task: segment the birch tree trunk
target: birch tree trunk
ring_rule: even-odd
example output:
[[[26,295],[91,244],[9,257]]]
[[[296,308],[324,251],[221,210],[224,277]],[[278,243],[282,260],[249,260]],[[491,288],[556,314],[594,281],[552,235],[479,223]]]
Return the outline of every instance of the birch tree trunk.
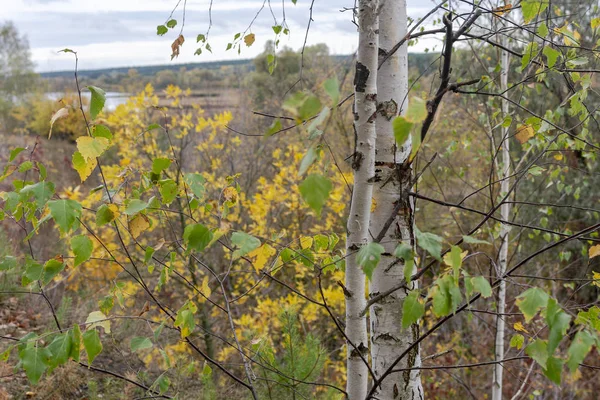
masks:
[[[396,146],[392,125],[393,118],[407,109],[408,78],[407,45],[405,44],[383,63],[378,73],[378,111],[376,121],[377,132],[375,166],[374,209],[371,215],[370,234],[374,237],[378,237],[391,216],[393,221],[380,243],[385,249],[378,267],[374,271],[370,287],[370,298],[403,283],[404,279],[404,265],[392,254],[401,241],[414,246],[413,215],[413,205],[408,193],[411,188],[412,168],[402,163],[410,156],[411,146],[410,139],[401,147]],[[419,336],[418,323],[402,330],[402,303],[408,291],[398,290],[373,304],[370,309],[371,343],[371,356],[374,373],[378,378]],[[383,58],[407,33],[407,21],[406,0],[382,0],[380,6],[380,54]],[[415,400],[424,399],[419,370],[392,373],[383,380],[374,397],[378,399],[406,399]],[[408,368],[420,366],[420,355],[417,347],[395,368]]]
[[[504,316],[506,305],[506,283],[503,279],[499,284],[497,307],[495,347],[495,360],[498,361],[504,359],[504,353],[505,323]],[[509,192],[511,171],[510,160],[510,147],[508,127],[502,127],[502,152],[501,197],[505,196]],[[510,226],[506,224],[501,224],[500,237],[501,242],[498,260],[498,276],[503,276],[507,268],[509,235]],[[502,400],[502,395],[503,383],[502,379],[503,373],[503,363],[496,363],[494,369],[492,391],[492,400]],[[501,92],[505,94],[508,87],[508,79],[509,55],[507,51],[503,50],[501,54]],[[511,204],[506,202],[501,205],[501,219],[505,221],[509,220],[511,212]],[[509,112],[509,101],[502,99],[502,110],[503,116],[507,116]],[[508,45],[508,39],[503,35],[502,44],[505,49]]]
[[[347,343],[347,392],[350,400],[362,400],[366,397],[368,386],[368,343],[366,319],[362,312],[366,306],[365,289],[365,274],[356,261],[356,254],[359,248],[369,241],[368,231],[373,185],[371,179],[374,174],[374,164],[376,129],[374,116],[376,112],[378,51],[378,0],[360,0],[358,5],[359,43],[354,83],[355,87],[354,123],[356,139],[355,153],[353,158],[354,180],[350,211],[347,226],[345,291],[346,303],[346,333],[349,343]]]

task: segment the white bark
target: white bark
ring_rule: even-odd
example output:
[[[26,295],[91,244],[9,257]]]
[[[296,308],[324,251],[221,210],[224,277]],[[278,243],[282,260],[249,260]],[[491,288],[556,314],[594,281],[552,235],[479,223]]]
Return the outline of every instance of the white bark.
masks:
[[[365,274],[356,262],[356,254],[359,248],[369,241],[368,231],[373,185],[370,179],[374,174],[374,163],[376,130],[374,116],[376,111],[378,47],[378,21],[377,16],[378,0],[360,0],[358,5],[359,39],[355,81],[355,120],[356,146],[353,165],[354,171],[354,185],[349,216],[347,225],[346,260],[345,294],[346,298],[346,334],[350,343],[347,344],[347,392],[350,400],[361,400],[366,397],[368,386],[368,367],[364,361],[368,361],[368,343],[366,317],[360,314],[366,305],[365,290]]]
[[[393,118],[407,109],[408,78],[407,44],[386,60],[379,70],[377,87],[379,108],[376,121],[377,131],[375,166],[375,185],[373,194],[375,207],[371,215],[370,234],[374,237],[378,236],[392,214],[394,219],[380,243],[385,249],[379,265],[374,272],[370,287],[370,298],[401,284],[404,280],[404,263],[400,263],[393,255],[395,248],[403,241],[414,246],[413,215],[413,204],[408,195],[412,173],[411,167],[401,165],[410,154],[411,146],[410,140],[401,148],[396,146],[392,125]],[[372,367],[376,376],[380,376],[419,336],[419,325],[415,324],[407,329],[402,329],[402,303],[408,291],[398,290],[372,305],[370,311]],[[381,0],[379,25],[380,29],[380,46],[382,57],[407,34],[406,0]],[[381,399],[418,400],[424,397],[418,370],[389,374],[377,389],[373,398]],[[415,348],[395,368],[419,367],[421,363],[419,349]],[[397,204],[401,204],[400,212],[393,216]]]
[[[504,359],[505,323],[504,316],[506,305],[506,283],[503,279],[499,285],[497,307],[495,347],[495,361]],[[510,159],[510,147],[508,127],[502,127],[502,152],[501,197],[505,196],[508,192],[510,187],[510,176],[511,172]],[[498,273],[500,277],[504,275],[507,267],[509,236],[510,226],[506,224],[501,224],[500,237],[501,242],[498,260]],[[499,363],[494,366],[492,393],[492,400],[502,400],[502,395],[503,383],[502,379],[503,373],[503,364]],[[508,79],[509,57],[508,52],[503,50],[501,54],[501,90],[504,94],[508,87]],[[511,212],[511,204],[505,202],[501,207],[501,219],[507,221],[509,220]],[[502,110],[503,116],[507,116],[509,112],[509,105],[507,100],[502,100]],[[509,45],[506,37],[503,37],[502,43],[505,48]]]

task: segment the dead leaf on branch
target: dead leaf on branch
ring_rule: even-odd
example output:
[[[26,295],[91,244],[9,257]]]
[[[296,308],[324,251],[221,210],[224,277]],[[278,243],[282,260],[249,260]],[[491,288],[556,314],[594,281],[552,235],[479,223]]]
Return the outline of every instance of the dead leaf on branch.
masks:
[[[67,107],[63,107],[54,113],[51,119],[50,124],[50,128],[49,132],[48,139],[50,139],[52,134],[52,129],[55,122],[59,119],[64,117],[68,115],[68,109]]]
[[[512,4],[508,3],[510,4],[503,5],[505,6],[498,7],[492,10],[494,16],[499,17],[511,11],[512,7]]]
[[[176,57],[178,57],[180,53],[180,48],[184,42],[185,41],[184,36],[180,34],[177,39],[175,39],[171,46],[172,50],[171,59],[172,60]]]
[[[243,39],[247,47],[250,47],[255,41],[255,34],[252,33],[245,36],[244,35],[244,39]]]

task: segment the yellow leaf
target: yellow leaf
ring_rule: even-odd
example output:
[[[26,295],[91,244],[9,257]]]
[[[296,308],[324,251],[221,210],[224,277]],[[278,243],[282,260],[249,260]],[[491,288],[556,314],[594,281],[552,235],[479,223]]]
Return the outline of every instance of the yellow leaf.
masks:
[[[517,331],[527,333],[529,333],[523,325],[521,321],[514,323],[513,328]]]
[[[110,142],[107,138],[101,137],[94,138],[86,136],[82,136],[77,139],[77,147],[83,158],[87,160],[101,156],[105,150],[109,147]]]
[[[372,198],[370,210],[371,213],[375,211],[377,204],[376,199],[374,198]]]
[[[150,227],[150,222],[147,216],[143,214],[137,214],[134,218],[129,221],[129,230],[131,234],[136,239],[139,235]]]
[[[308,236],[305,236],[300,238],[300,245],[302,249],[307,249],[311,247],[313,243],[313,238]]]
[[[600,272],[593,272],[593,280],[592,284],[595,286],[600,287]]]
[[[203,293],[206,298],[209,298],[212,292],[209,286],[209,275],[205,276],[202,282],[201,289],[202,295]]]
[[[559,161],[563,159],[563,155],[560,153],[558,153],[554,155],[554,158]]]
[[[93,158],[86,160],[79,151],[73,153],[72,159],[72,163],[73,167],[78,173],[82,182],[84,182],[91,174],[97,165],[97,159]]]
[[[244,41],[247,47],[251,46],[255,41],[255,34],[251,33],[252,34],[249,34],[244,37]]]
[[[597,245],[590,247],[588,252],[589,256],[589,258],[593,258],[600,255],[600,245]]]
[[[226,188],[225,188],[223,192],[223,196],[225,200],[234,203],[236,203],[238,198],[238,194],[237,190],[234,187],[230,186]]]
[[[86,320],[87,330],[93,329],[97,326],[103,327],[106,333],[111,333],[110,320],[108,320],[106,315],[100,311],[96,311],[89,314]]]
[[[535,135],[535,131],[531,125],[520,125],[517,129],[516,135],[515,136],[518,141],[522,144],[524,144],[525,143]]]
[[[55,113],[53,115],[50,122],[50,128],[48,138],[49,139],[51,138],[53,125],[58,119],[64,117],[68,115],[68,108],[64,107],[60,109]]]
[[[256,258],[253,264],[254,268],[257,273],[261,273],[267,263],[271,257],[277,253],[275,249],[266,243],[261,246],[248,254],[251,257],[256,257]]]

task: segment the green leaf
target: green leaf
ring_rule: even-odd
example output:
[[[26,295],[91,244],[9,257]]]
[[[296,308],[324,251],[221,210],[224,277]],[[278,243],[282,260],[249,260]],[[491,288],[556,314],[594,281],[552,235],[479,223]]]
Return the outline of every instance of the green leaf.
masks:
[[[42,277],[42,282],[44,285],[48,284],[51,280],[63,270],[64,270],[65,266],[64,262],[60,261],[56,259],[49,259],[44,265]]]
[[[377,266],[381,258],[381,254],[385,251],[384,247],[380,244],[375,242],[371,242],[367,244],[362,246],[358,252],[356,256],[356,261],[362,268],[365,274],[370,281],[371,281],[373,272]]]
[[[548,26],[547,26],[546,22],[542,22],[539,26],[537,30],[538,35],[542,37],[543,38],[547,36],[549,32]]]
[[[406,120],[412,123],[419,123],[425,120],[427,116],[427,112],[426,101],[422,99],[415,97],[410,100],[406,114],[405,113]]]
[[[99,227],[110,223],[116,219],[118,215],[118,207],[114,204],[102,204],[98,209],[96,213],[96,225]]]
[[[128,203],[126,208],[123,212],[127,215],[134,215],[142,211],[148,207],[148,203],[138,199],[131,199]]]
[[[154,160],[153,158],[152,168],[152,172],[155,174],[160,174],[162,171],[167,169],[171,164],[171,160],[168,158],[155,158]]]
[[[10,151],[9,158],[9,162],[12,162],[21,152],[25,150],[25,148],[21,147],[17,147]]]
[[[19,165],[18,171],[22,173],[31,170],[33,167],[33,162],[31,161],[25,161]]]
[[[95,125],[93,129],[92,136],[95,137],[101,137],[105,138],[110,141],[113,137],[112,133],[111,133],[109,128],[104,125]]]
[[[199,200],[203,199],[204,195],[206,191],[205,185],[206,181],[204,177],[197,173],[187,173],[184,177],[184,181],[190,188],[192,192]]]
[[[545,46],[543,50],[543,54],[545,55],[547,60],[548,68],[553,68],[553,67],[556,63],[556,61],[560,55],[560,54],[557,50],[553,49],[549,46]]]
[[[589,310],[585,311],[580,311],[577,315],[576,320],[575,318],[575,323],[579,325],[585,325],[595,330],[600,331],[600,308],[597,306],[592,306]]]
[[[585,330],[577,332],[567,352],[568,356],[567,365],[573,374],[579,365],[585,358],[590,351],[595,340],[594,336]]]
[[[452,245],[451,247],[451,251],[444,256],[444,262],[451,267],[453,271],[453,275],[454,279],[457,284],[460,276],[460,269],[462,266],[462,253],[460,247]]]
[[[552,357],[549,357],[546,363],[547,367],[543,371],[546,377],[559,386],[561,382],[561,378],[562,368],[564,364],[564,361],[560,359]]]
[[[28,346],[19,353],[22,366],[29,380],[33,385],[37,384],[42,375],[47,368],[48,364],[48,360],[51,355],[47,349],[39,347],[37,343],[30,347]]]
[[[301,176],[305,174],[308,169],[313,163],[317,158],[317,151],[316,151],[314,146],[311,146],[307,152],[302,158],[298,172],[298,176]]]
[[[526,354],[530,356],[534,360],[544,369],[548,368],[547,367],[548,354],[547,345],[546,341],[540,339],[536,339],[536,340],[528,345],[525,350]]]
[[[524,22],[527,23],[531,22],[533,19],[547,8],[549,4],[549,0],[523,0],[520,4],[521,6]]]
[[[180,328],[181,337],[184,338],[188,337],[191,334],[195,327],[194,314],[197,309],[196,306],[188,302],[180,309],[177,313],[176,319],[173,326]]]
[[[70,331],[57,335],[49,346],[47,347],[50,352],[53,356],[49,360],[53,367],[64,364],[67,362],[70,356],[72,348],[73,337]]]
[[[170,19],[166,24],[167,27],[169,28],[173,28],[177,25],[177,21],[174,19]]]
[[[538,313],[538,311],[546,306],[548,302],[549,296],[546,292],[539,288],[531,288],[526,291],[517,297],[516,304],[525,317],[526,322],[530,322],[533,317]]]
[[[519,350],[522,348],[525,340],[524,336],[520,334],[516,334],[512,336],[510,342],[510,347],[513,347]]]
[[[232,244],[237,247],[233,254],[233,259],[236,259],[245,255],[259,247],[261,244],[260,240],[253,236],[243,232],[238,231],[231,234],[231,238]]]
[[[403,146],[405,142],[406,142],[410,135],[411,130],[413,126],[413,123],[408,121],[405,117],[401,116],[396,116],[392,122],[393,131],[395,140],[398,146]]]
[[[168,377],[163,372],[156,380],[153,384],[152,386],[153,386],[157,385],[159,389],[159,393],[162,394],[166,392],[169,389],[170,385],[170,381]]]
[[[23,199],[29,198],[29,196],[33,196],[35,199],[37,208],[41,210],[43,208],[47,201],[51,199],[55,192],[55,187],[53,183],[44,181],[42,181],[35,184],[28,185],[22,188],[19,193],[24,196]]]
[[[265,136],[269,137],[280,131],[284,128],[283,127],[279,118],[276,118],[271,125],[265,134]]]
[[[13,256],[11,256],[7,255],[2,258],[0,262],[0,271],[7,271],[12,269],[16,267],[17,263],[17,259]]]
[[[310,174],[300,185],[299,187],[301,195],[305,202],[320,216],[323,207],[333,187],[331,181],[327,178],[321,175],[315,174]]]
[[[296,116],[300,121],[304,121],[318,114],[322,108],[322,105],[318,97],[313,94],[302,92],[296,92],[284,101],[283,108]]]
[[[415,323],[424,315],[425,309],[424,305],[420,302],[419,297],[419,291],[417,290],[412,291],[405,297],[403,305],[402,324],[403,330]]]
[[[492,294],[492,290],[491,286],[486,278],[482,276],[475,276],[477,277],[472,277],[470,280],[474,291],[480,293],[481,293],[482,297],[487,298],[491,296]]]
[[[430,294],[433,300],[433,307],[432,305],[433,313],[438,317],[445,316],[450,314],[452,305],[452,300],[449,293],[446,288],[441,285],[435,285],[431,291]]]
[[[91,93],[90,108],[90,116],[93,121],[102,110],[105,104],[106,98],[106,93],[101,89],[95,86],[87,86]]]
[[[167,179],[165,180],[159,181],[159,192],[161,196],[162,202],[164,204],[169,204],[173,202],[177,195],[178,190],[177,183],[171,179]]]
[[[60,228],[63,233],[65,233],[75,226],[81,216],[82,207],[77,201],[69,199],[63,199],[61,200],[54,200],[48,201],[47,205],[53,218]]]
[[[81,344],[82,336],[80,328],[78,324],[75,324],[70,334],[72,337],[72,345],[70,353],[70,356],[74,361],[79,362],[80,358]]]
[[[417,240],[417,245],[427,252],[432,256],[439,261],[442,261],[441,257],[441,253],[443,238],[439,236],[432,233],[425,233],[415,228],[415,233]]]
[[[565,335],[570,323],[571,317],[562,310],[555,299],[551,298],[548,301],[546,313],[546,320],[549,328],[548,343],[548,352],[551,356]]]
[[[43,266],[32,259],[28,258],[26,261],[25,271],[22,277],[22,285],[25,286],[33,282],[41,279],[43,271]]]
[[[412,246],[404,242],[397,246],[394,252],[394,256],[399,258],[403,260],[404,264],[403,271],[405,280],[407,284],[411,282],[414,268],[414,252]]]
[[[83,334],[83,342],[87,355],[88,363],[91,364],[98,354],[100,354],[103,348],[102,344],[100,340],[99,335],[96,329],[88,330]]]
[[[208,228],[201,224],[195,224],[191,225],[187,225],[184,231],[183,238],[188,248],[188,250],[192,250],[198,252],[202,252],[206,247],[213,239],[213,234]]]
[[[131,351],[136,352],[134,351],[152,348],[153,346],[152,342],[148,338],[144,337],[135,337],[131,339],[130,345]]]
[[[157,35],[161,36],[167,33],[168,32],[168,28],[164,25],[158,25],[157,28]]]

